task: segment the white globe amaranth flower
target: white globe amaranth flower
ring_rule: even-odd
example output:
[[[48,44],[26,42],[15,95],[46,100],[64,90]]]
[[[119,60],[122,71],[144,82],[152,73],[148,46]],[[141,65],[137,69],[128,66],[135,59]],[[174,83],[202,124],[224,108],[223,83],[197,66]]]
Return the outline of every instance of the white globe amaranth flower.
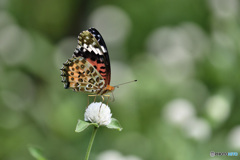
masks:
[[[110,125],[112,115],[109,106],[101,102],[94,102],[90,104],[87,108],[84,115],[84,119],[85,121],[89,121],[93,123],[96,123],[100,125],[105,125],[106,127],[109,123]]]
[[[119,151],[113,150],[109,150],[105,151],[98,156],[97,159],[98,160],[141,160],[140,158],[134,155],[125,156],[123,155]]]

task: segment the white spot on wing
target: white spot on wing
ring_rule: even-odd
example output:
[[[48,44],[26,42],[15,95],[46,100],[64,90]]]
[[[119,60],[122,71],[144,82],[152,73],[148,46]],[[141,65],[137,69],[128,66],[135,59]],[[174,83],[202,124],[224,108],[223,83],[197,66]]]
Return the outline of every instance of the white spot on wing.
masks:
[[[106,50],[105,47],[101,46],[101,48],[104,54],[105,52],[106,54]]]
[[[96,51],[97,49],[97,54],[102,55],[104,54],[99,50],[101,49],[97,48]]]
[[[92,45],[88,46],[87,50],[90,52],[92,51],[92,46],[90,46]]]
[[[94,47],[93,49],[94,53],[97,54],[98,54],[96,49]]]
[[[92,50],[90,52],[94,50],[94,47],[91,45],[89,45],[89,49]]]

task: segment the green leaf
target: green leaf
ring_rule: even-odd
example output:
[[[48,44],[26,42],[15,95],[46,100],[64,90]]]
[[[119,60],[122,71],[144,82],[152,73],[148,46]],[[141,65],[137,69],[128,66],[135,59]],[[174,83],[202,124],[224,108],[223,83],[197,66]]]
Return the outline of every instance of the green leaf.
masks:
[[[99,124],[95,123],[90,123],[90,125],[92,125],[98,128],[99,126]]]
[[[42,154],[39,148],[34,147],[32,146],[31,146],[28,148],[31,155],[38,160],[47,160]]]
[[[111,123],[105,127],[112,129],[118,129],[116,130],[121,131],[123,129],[120,124],[118,120],[114,118],[112,118],[111,121]]]
[[[85,121],[80,120],[79,119],[76,127],[75,132],[81,132],[86,129],[89,125],[92,125],[90,123]]]
[[[80,120],[79,119],[76,127],[75,132],[81,132],[87,128],[88,126],[92,125],[96,127],[98,127],[100,126],[96,123],[92,123]]]

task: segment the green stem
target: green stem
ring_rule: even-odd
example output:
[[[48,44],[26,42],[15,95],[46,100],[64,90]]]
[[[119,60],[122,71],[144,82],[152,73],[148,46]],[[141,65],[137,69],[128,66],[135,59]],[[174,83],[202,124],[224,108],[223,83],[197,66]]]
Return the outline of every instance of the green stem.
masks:
[[[98,127],[94,127],[94,129],[89,143],[85,158],[85,160],[88,160],[89,158],[89,157],[91,150],[94,139],[97,131]]]

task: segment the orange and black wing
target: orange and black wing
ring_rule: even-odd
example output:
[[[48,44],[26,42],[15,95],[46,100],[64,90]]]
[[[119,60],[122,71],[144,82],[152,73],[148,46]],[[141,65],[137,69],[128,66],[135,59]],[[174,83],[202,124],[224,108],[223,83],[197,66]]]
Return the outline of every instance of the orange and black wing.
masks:
[[[111,77],[111,73],[110,62],[107,48],[105,43],[100,33],[94,28],[91,28],[87,30],[80,33],[78,37],[78,45],[74,52],[73,57],[81,57],[85,58],[88,62],[94,66],[97,71],[98,71],[105,81],[105,86],[109,85],[110,83]]]

